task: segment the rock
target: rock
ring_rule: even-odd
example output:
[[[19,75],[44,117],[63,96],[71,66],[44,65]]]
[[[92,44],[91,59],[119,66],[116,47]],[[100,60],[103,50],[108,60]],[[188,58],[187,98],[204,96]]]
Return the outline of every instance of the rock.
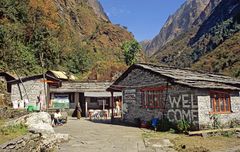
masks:
[[[66,142],[69,141],[69,135],[67,134],[63,134],[57,133],[59,134],[55,134],[55,136],[57,140],[58,143],[62,142]]]
[[[202,133],[202,136],[203,138],[207,138],[209,136],[208,133]]]
[[[21,139],[17,141],[17,144],[19,144],[23,142],[25,140]]]
[[[152,147],[156,148],[160,148],[164,146],[160,144],[153,144]]]
[[[43,150],[48,149],[56,149],[56,148],[58,145],[58,143],[65,142],[69,140],[69,135],[67,134],[55,134],[49,135],[51,134],[46,134],[42,136],[41,147]]]
[[[21,117],[15,120],[8,123],[7,125],[14,125],[23,124],[28,126],[28,130],[33,133],[38,134],[38,133],[43,134],[53,134],[54,132],[54,130],[51,125],[51,117],[48,113],[44,112],[40,112],[38,113],[32,113]]]
[[[40,112],[38,113],[34,113],[30,114],[26,121],[25,125],[26,123],[26,125],[37,124],[43,123],[47,124],[51,124],[51,117],[48,113],[44,112]]]
[[[163,139],[162,142],[163,146],[166,147],[173,147],[174,146],[170,141],[169,139]]]
[[[21,144],[21,147],[23,147],[27,144],[26,143],[24,140]]]
[[[29,139],[35,139],[41,136],[39,135],[41,134],[33,134],[31,133],[29,137],[31,138]]]
[[[5,143],[1,145],[0,148],[2,149],[6,149],[8,145],[8,143]]]
[[[51,124],[51,117],[48,113],[44,112],[40,112],[36,113],[32,113],[27,115],[25,115],[15,120],[11,121],[7,123],[7,126],[22,124],[24,124],[28,126],[28,125],[35,124],[44,123]]]
[[[41,112],[37,113],[32,113],[25,116],[21,117],[16,120],[9,123],[8,126],[11,125],[23,124],[27,126],[30,133],[22,137],[17,138],[5,144],[0,145],[0,152],[1,150],[14,151],[37,151],[35,152],[42,151],[50,151],[55,149],[58,145],[58,143],[65,142],[69,140],[69,135],[67,134],[55,134],[55,132],[52,126],[51,125],[51,118],[49,114],[45,112]]]
[[[53,127],[49,124],[43,123],[39,123],[37,124],[32,124],[28,126],[28,130],[31,132],[37,134],[35,133],[46,134],[53,134],[55,133]]]
[[[8,145],[9,150],[10,149],[14,149],[16,146],[15,144],[10,144],[12,145]]]
[[[67,134],[62,134],[58,133],[56,134],[51,135],[47,134],[43,135],[42,138],[44,139],[44,143],[46,144],[51,143],[58,143],[65,142],[69,141],[69,135]]]

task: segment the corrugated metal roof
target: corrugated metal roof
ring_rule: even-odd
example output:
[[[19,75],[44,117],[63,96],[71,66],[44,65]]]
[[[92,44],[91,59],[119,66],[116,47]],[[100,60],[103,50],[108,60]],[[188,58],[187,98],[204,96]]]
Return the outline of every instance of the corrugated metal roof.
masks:
[[[68,77],[67,77],[65,72],[59,71],[55,71],[51,70],[51,71],[54,75],[56,77],[60,79],[68,79]]]
[[[59,79],[63,79],[67,80],[68,79],[72,80],[76,80],[76,77],[73,75],[69,75],[69,77],[68,77],[66,72],[62,71],[57,71],[51,70],[48,72],[51,72],[55,77]]]

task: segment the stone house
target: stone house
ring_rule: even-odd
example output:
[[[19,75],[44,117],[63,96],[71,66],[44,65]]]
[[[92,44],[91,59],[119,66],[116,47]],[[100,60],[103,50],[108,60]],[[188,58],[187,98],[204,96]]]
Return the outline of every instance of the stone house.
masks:
[[[212,127],[214,125],[214,121],[219,121],[223,125],[230,125],[234,121],[240,121],[240,97],[239,93],[240,89],[240,80],[222,75],[218,75],[199,72],[188,69],[179,69],[172,67],[160,66],[148,64],[134,64],[120,76],[107,90],[113,92],[117,92],[119,91],[123,93],[123,120],[135,124],[137,119],[146,120],[151,120],[152,117],[164,118],[168,118],[168,120],[176,124],[179,121],[183,119],[191,123],[196,130]]]
[[[46,74],[45,73],[45,77],[42,75],[38,75],[30,76],[13,80],[11,80],[7,82],[9,86],[9,92],[11,96],[11,100],[15,109],[16,107],[14,104],[20,101],[23,102],[27,100],[29,106],[30,105],[36,106],[39,101],[38,102],[40,95],[44,101],[44,106],[46,107],[48,103],[47,103],[50,99],[50,94],[49,92],[50,88],[56,88],[61,86],[61,80],[57,79]],[[24,108],[23,104],[22,106],[21,104],[20,108]]]
[[[15,80],[14,76],[13,76],[10,74],[6,72],[0,72],[0,107],[11,106],[10,98],[10,94],[7,92],[10,92],[11,87],[10,86],[7,82],[13,80]]]
[[[111,99],[112,100],[116,101],[121,100],[122,94],[121,92],[115,93],[113,98],[111,98],[111,93],[106,91],[106,89],[113,83],[111,82],[87,81],[76,81],[76,77],[75,76],[65,72],[61,71],[56,71],[50,70],[45,73],[48,75],[54,77],[61,80],[63,82],[62,83],[61,87],[57,88],[50,88],[50,101],[55,105],[54,103],[57,103],[65,101],[69,103],[69,105],[67,108],[71,109],[75,109],[78,103],[80,106],[82,111],[81,115],[84,117],[88,117],[89,111],[107,111],[108,115],[111,111],[109,110],[115,106],[115,102],[111,102]]]
[[[10,81],[15,80],[15,77],[10,74],[6,72],[0,72],[0,84],[5,87],[0,89],[4,89],[4,90],[9,92],[11,88],[10,89],[10,85],[6,82]]]
[[[61,87],[57,88],[50,88],[50,96],[52,100],[56,100],[65,98],[65,100],[68,100],[70,104],[69,103],[69,108],[74,110],[78,102],[82,110],[82,114],[80,114],[84,117],[87,117],[89,113],[89,110],[106,110],[110,112],[112,112],[110,110],[114,105],[114,101],[112,105],[112,102],[111,93],[106,91],[106,89],[113,83],[109,82],[105,82],[85,81],[63,81]],[[114,96],[113,100],[116,101],[121,99],[122,98],[122,94],[123,93],[119,92],[114,94]]]

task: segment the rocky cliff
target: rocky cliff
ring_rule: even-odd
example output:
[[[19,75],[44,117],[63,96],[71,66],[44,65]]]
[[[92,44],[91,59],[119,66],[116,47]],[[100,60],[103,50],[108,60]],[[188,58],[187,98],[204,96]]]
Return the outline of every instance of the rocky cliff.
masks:
[[[98,0],[87,0],[88,4],[92,7],[96,15],[103,19],[103,20],[111,22],[110,21],[108,17],[104,11],[104,10],[101,4]]]
[[[240,18],[240,0],[220,0],[212,0],[207,6],[204,11],[200,15],[193,24],[194,26],[190,28],[185,32],[175,38],[171,41],[166,44],[161,48],[151,57],[153,61],[176,66],[181,67],[191,67],[195,69],[201,70],[205,70],[209,72],[222,73],[233,76],[240,77],[240,64],[237,56],[240,55],[236,48],[239,44]],[[198,20],[203,17],[204,19]]]
[[[147,54],[151,55],[154,53],[167,43],[169,42],[178,36],[187,31],[192,27],[194,22],[198,19],[198,23],[204,21],[207,15],[203,15],[199,17],[206,8],[207,5],[209,4],[210,0],[187,0],[174,14],[169,17],[158,35],[154,37],[150,44],[146,45],[146,50]]]

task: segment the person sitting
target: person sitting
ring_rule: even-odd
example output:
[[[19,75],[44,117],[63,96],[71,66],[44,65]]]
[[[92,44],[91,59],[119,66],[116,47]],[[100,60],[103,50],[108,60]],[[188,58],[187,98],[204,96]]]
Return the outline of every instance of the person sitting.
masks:
[[[63,124],[62,121],[62,116],[59,109],[58,108],[54,114],[54,124],[57,125],[62,125]]]

